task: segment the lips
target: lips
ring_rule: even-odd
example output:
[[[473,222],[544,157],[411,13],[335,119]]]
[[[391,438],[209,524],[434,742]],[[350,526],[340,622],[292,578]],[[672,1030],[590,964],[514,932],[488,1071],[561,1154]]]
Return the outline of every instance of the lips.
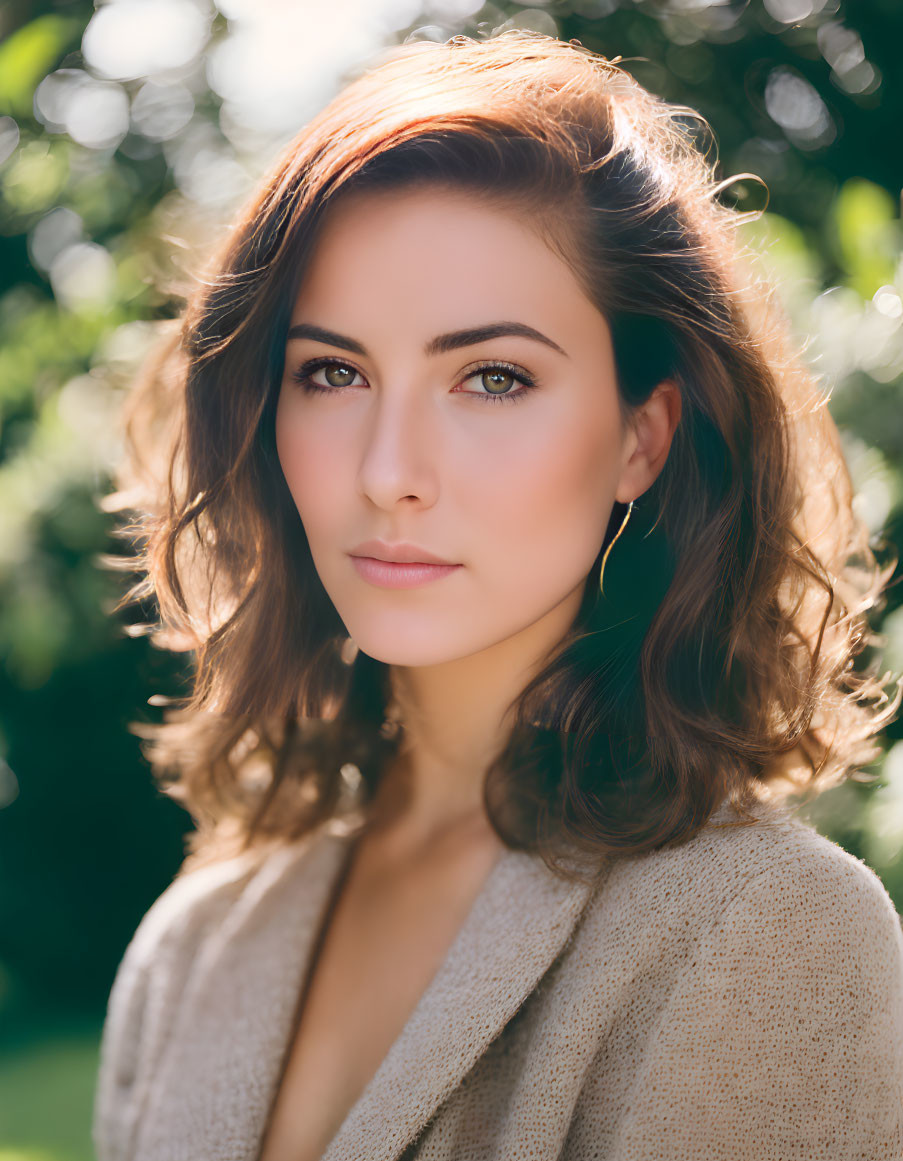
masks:
[[[378,540],[371,540],[362,543],[352,549],[349,555],[396,563],[416,563],[440,565],[451,565],[455,563],[439,556],[420,546],[408,542],[392,544]]]
[[[379,588],[396,589],[407,589],[424,585],[455,573],[462,567],[461,565],[414,562],[389,562],[368,556],[357,556],[351,555],[350,559],[359,576],[369,583]]]

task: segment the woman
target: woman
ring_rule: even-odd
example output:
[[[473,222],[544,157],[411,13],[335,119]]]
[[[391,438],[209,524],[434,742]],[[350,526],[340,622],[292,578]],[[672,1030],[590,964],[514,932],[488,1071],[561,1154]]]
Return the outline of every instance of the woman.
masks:
[[[94,1125],[99,1161],[530,1158],[675,1160],[903,1157],[903,933],[892,903],[874,871],[791,815],[786,796],[835,784],[876,753],[871,739],[897,709],[874,675],[852,669],[868,635],[865,614],[886,581],[851,510],[849,480],[828,413],[736,250],[731,212],[675,110],[578,44],[514,31],[491,40],[406,44],[354,80],[303,132],[261,187],[186,314],[180,343],[139,395],[131,426],[137,463],[121,503],[145,509],[144,580],[132,593],[159,599],[165,644],[197,651],[193,697],[155,733],[151,756],[198,823],[186,866],[141,922],[115,979],[104,1036]]]

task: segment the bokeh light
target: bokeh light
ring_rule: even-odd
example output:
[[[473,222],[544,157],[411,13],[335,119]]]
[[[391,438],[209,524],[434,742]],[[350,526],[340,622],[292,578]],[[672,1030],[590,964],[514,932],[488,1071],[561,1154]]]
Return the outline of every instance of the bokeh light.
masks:
[[[98,8],[83,34],[82,49],[86,61],[99,75],[119,80],[137,79],[186,66],[197,58],[208,39],[212,12],[208,6],[188,0],[111,0]]]

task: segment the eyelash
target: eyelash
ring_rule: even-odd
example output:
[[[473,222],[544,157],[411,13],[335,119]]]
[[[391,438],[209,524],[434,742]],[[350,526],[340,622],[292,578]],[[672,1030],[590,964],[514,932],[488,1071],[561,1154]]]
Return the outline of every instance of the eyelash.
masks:
[[[522,390],[501,394],[470,392],[464,393],[491,403],[520,401],[525,398],[529,392],[538,385],[536,380],[520,367],[504,362],[488,362],[474,368],[465,376],[465,380],[487,371],[502,371],[512,376],[521,386]],[[291,375],[292,379],[307,392],[316,392],[326,394],[339,393],[347,389],[346,387],[328,387],[313,381],[311,377],[315,371],[328,366],[336,366],[353,370],[357,373],[363,375],[353,364],[342,360],[320,357],[306,362]]]

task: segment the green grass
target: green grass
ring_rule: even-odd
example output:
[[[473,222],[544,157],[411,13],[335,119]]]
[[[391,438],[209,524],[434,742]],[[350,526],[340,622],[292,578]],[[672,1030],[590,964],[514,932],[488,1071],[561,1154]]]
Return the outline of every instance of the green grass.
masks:
[[[0,1161],[95,1161],[90,1131],[95,1080],[98,1061],[99,1033],[98,1029],[37,1037],[0,1051]]]

